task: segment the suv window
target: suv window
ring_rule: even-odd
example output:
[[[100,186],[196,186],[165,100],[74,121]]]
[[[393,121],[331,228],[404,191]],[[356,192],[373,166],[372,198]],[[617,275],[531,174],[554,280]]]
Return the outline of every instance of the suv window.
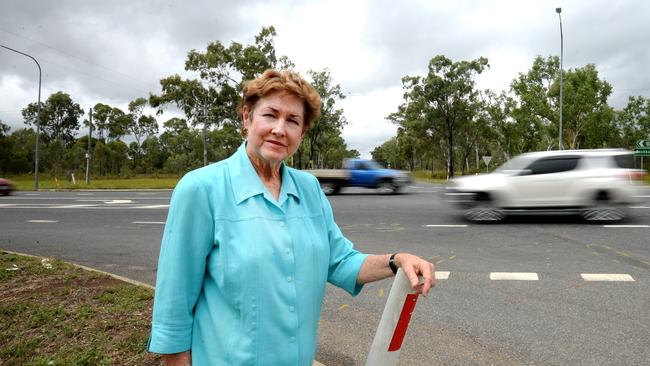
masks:
[[[580,157],[574,156],[568,156],[564,157],[543,158],[538,160],[530,164],[526,169],[530,170],[532,175],[546,174],[557,173],[561,172],[568,171],[575,169],[579,161]]]
[[[617,167],[622,168],[629,169],[633,169],[634,167],[634,158],[633,154],[622,154],[620,155],[615,155],[614,158],[615,163]]]

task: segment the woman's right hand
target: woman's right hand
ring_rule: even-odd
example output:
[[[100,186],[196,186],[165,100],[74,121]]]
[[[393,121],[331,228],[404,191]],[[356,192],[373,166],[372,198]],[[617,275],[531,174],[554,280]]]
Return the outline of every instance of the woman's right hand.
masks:
[[[181,353],[173,354],[166,354],[162,355],[163,364],[166,366],[191,366],[192,362],[191,361],[191,355],[190,351],[186,351]]]

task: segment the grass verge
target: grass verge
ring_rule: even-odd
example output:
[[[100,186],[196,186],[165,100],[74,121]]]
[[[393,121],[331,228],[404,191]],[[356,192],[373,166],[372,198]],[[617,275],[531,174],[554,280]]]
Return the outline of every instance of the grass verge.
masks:
[[[60,189],[65,190],[88,189],[173,189],[176,185],[179,179],[178,177],[143,177],[108,179],[91,179],[90,183],[86,184],[84,179],[78,179],[75,184],[67,180],[61,180],[54,177],[44,176],[46,177],[39,177],[39,189]],[[15,184],[17,190],[34,190],[34,176],[19,176],[17,177],[10,177],[11,181]]]
[[[159,357],[145,351],[150,327],[153,291],[149,289],[123,282],[106,275],[87,271],[55,259],[41,259],[0,252],[0,313],[0,364],[5,366],[22,365],[42,366],[65,365],[160,365]]]

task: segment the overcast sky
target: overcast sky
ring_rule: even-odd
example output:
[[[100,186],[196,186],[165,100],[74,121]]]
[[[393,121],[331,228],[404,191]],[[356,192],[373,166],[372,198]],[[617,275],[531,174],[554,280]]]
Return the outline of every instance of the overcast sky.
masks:
[[[554,1],[477,1],[390,0],[282,1],[224,0],[202,1],[117,1],[61,0],[57,1],[5,0],[0,7],[0,44],[31,54],[39,61],[43,70],[42,100],[60,90],[67,93],[86,110],[99,102],[126,109],[128,101],[160,92],[159,80],[173,74],[182,74],[187,52],[192,49],[203,50],[210,41],[252,43],[262,26],[274,25],[277,32],[275,43],[277,54],[289,56],[300,72],[329,68],[334,82],[341,85],[348,97],[339,104],[349,122],[342,133],[350,148],[358,149],[366,158],[372,149],[395,135],[396,127],[384,119],[402,103],[401,77],[408,75],[423,75],[431,58],[441,53],[454,61],[471,60],[483,56],[489,59],[490,69],[477,78],[478,88],[499,91],[507,88],[519,72],[527,72],[536,56],[560,55],[559,18],[554,8],[561,7],[564,36],[564,69],[571,69],[594,63],[601,77],[614,87],[608,104],[621,109],[631,95],[650,97],[650,1]],[[28,103],[37,101],[38,75],[36,65],[28,58],[0,48],[0,119],[14,130],[24,126],[21,111]],[[172,115],[160,117],[161,123]]]

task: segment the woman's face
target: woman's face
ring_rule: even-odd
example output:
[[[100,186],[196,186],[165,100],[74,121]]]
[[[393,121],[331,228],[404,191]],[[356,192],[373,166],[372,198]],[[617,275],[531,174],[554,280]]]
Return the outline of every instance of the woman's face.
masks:
[[[293,94],[283,91],[273,91],[258,100],[251,110],[244,106],[243,113],[244,125],[248,131],[247,153],[263,164],[277,165],[295,152],[300,144],[303,132],[304,120],[304,105],[302,100]]]

